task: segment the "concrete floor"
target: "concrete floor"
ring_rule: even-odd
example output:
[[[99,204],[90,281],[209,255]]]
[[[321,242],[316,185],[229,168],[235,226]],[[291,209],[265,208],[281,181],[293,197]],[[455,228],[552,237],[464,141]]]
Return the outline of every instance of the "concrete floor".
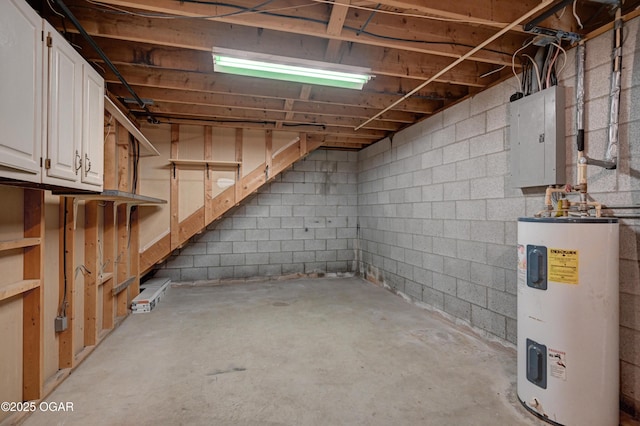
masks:
[[[323,279],[260,282],[219,286],[174,288],[152,313],[130,316],[46,401],[73,402],[73,413],[33,413],[24,425],[386,425],[543,425],[521,407],[516,398],[516,352],[487,342],[431,312],[412,305],[385,290],[357,278]]]

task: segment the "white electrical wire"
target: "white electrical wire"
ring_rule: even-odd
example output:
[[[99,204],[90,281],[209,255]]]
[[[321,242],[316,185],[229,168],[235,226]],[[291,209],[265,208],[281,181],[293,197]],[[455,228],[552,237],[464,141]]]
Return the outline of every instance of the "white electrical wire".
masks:
[[[567,53],[565,49],[561,47],[562,46],[558,43],[552,42],[551,44],[555,46],[560,49],[560,50],[563,54],[563,62],[562,67],[555,73],[559,76],[565,67],[567,63]]]
[[[56,10],[54,8],[50,0],[47,0],[47,3],[50,9],[57,15],[63,18],[63,19],[67,18],[65,16]]]
[[[573,14],[575,18],[580,29],[583,29],[583,25],[580,18],[577,13],[576,10],[576,8],[577,0],[574,0],[572,8]]]

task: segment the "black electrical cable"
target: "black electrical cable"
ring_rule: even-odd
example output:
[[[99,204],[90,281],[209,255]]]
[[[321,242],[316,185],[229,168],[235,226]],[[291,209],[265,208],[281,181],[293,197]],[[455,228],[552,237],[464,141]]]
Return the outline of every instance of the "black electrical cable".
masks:
[[[73,14],[62,0],[54,0],[59,7],[61,8],[63,12],[78,30],[85,39],[105,62],[106,64],[117,77],[134,98],[141,108],[143,108],[147,114],[148,121],[153,123],[157,122],[143,100],[139,97],[133,88],[127,82],[122,75],[100,47],[98,45],[92,37],[88,34],[84,28]]]
[[[67,204],[67,197],[61,197],[64,207],[63,212],[63,251],[62,255],[63,259],[63,297],[59,309],[59,316],[66,317],[67,291],[68,286],[67,267],[67,219],[68,215]]]

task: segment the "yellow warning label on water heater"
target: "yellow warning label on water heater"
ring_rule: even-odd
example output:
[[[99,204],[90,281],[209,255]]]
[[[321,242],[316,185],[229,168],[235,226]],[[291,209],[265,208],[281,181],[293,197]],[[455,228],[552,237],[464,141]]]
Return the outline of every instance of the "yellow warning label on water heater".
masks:
[[[548,280],[555,282],[569,284],[578,284],[578,250],[562,249],[556,249],[550,248],[548,251]]]

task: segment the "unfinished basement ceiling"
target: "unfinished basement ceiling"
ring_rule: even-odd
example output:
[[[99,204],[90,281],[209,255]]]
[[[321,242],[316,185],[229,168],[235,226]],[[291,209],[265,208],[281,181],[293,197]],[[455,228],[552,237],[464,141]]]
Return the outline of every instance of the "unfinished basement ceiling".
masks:
[[[306,133],[308,140],[336,149],[360,149],[433,114],[469,95],[473,95],[512,74],[512,55],[533,37],[522,25],[540,16],[550,15],[537,24],[542,27],[585,35],[613,20],[611,3],[579,0],[573,9],[571,1],[501,0],[428,1],[412,0],[353,1],[347,0],[276,0],[256,1],[228,0],[221,2],[201,0],[64,0],[66,5],[109,58],[139,97],[150,103],[146,107],[159,122],[206,124],[231,127],[293,130]],[[361,91],[214,73],[211,51],[213,47],[263,53],[370,68],[375,76]],[[132,95],[70,22],[57,14],[62,11],[54,0],[41,1],[36,6],[80,51],[105,77],[108,92],[127,106],[138,119],[146,120],[148,114],[132,101]],[[518,25],[445,73],[440,72],[484,41],[517,20]],[[624,4],[623,13],[634,10],[639,1]],[[542,5],[541,11],[520,19]],[[516,71],[520,66],[520,53],[515,60]],[[413,93],[415,89],[432,79],[430,83]]]

